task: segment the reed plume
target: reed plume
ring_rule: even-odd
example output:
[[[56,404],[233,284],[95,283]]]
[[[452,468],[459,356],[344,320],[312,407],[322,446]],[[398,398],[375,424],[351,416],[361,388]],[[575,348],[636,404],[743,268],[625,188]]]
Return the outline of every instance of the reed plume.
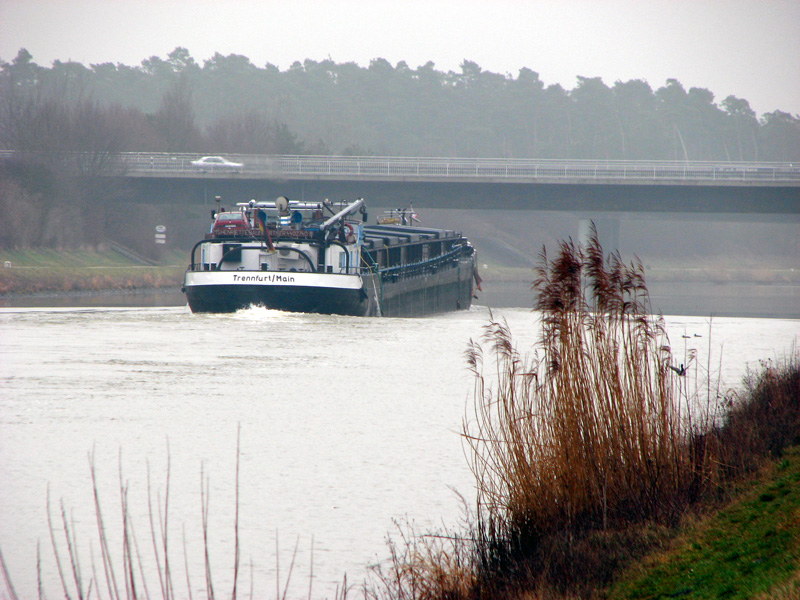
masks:
[[[490,348],[488,359],[480,343],[471,343],[466,358],[475,378],[474,419],[465,419],[464,433],[486,523],[492,534],[504,536],[525,547],[554,532],[573,532],[620,527],[649,518],[660,522],[674,522],[697,485],[707,485],[713,478],[713,463],[708,452],[692,454],[690,441],[692,432],[678,378],[669,368],[672,356],[662,317],[651,317],[641,262],[625,264],[618,253],[604,256],[594,226],[585,248],[570,241],[562,242],[554,260],[543,249],[533,288],[536,293],[535,307],[541,314],[541,337],[531,356],[523,356],[515,349],[507,323],[490,318],[481,341]],[[486,379],[487,360],[493,364],[491,384]]]

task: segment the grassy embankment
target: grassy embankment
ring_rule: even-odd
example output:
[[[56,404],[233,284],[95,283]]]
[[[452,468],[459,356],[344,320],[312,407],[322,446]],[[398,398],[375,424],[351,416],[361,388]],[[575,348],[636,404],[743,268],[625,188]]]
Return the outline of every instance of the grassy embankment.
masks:
[[[127,256],[111,249],[83,250],[24,249],[20,250],[0,250],[0,295],[74,292],[89,291],[124,291],[180,287],[187,260],[186,253],[182,251],[167,252],[157,261],[147,261],[132,255]],[[779,284],[800,284],[800,270],[776,261],[776,268],[768,268],[761,264],[748,264],[740,260],[734,267],[730,262],[699,260],[689,266],[649,261],[645,271],[649,283],[743,283],[764,285]],[[520,283],[524,289],[529,288],[533,269],[504,265],[487,258],[480,271],[483,279],[489,286],[494,283]],[[11,268],[2,268],[6,262],[10,263]]]
[[[655,552],[622,574],[609,593],[609,599],[693,598],[702,599],[727,598],[731,599],[794,600],[800,599],[800,447],[789,448],[782,458],[767,464],[753,477],[730,487],[730,491],[737,497],[727,505],[701,519],[690,519],[666,550]]]
[[[28,250],[0,250],[0,295],[19,295],[43,293],[61,293],[93,291],[127,291],[153,289],[178,288],[181,284],[185,269],[186,255],[182,252],[168,252],[152,265],[131,254],[125,255],[112,249],[100,250],[65,250],[32,249]]]

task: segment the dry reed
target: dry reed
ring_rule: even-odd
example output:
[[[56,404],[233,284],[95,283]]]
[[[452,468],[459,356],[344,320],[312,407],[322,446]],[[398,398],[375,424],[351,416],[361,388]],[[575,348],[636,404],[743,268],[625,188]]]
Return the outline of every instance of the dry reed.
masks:
[[[80,561],[81,552],[76,528],[62,500],[59,504],[59,520],[55,520],[48,486],[47,499],[48,532],[61,596],[67,600],[92,598],[118,600],[193,598],[193,592],[209,600],[220,595],[212,577],[211,551],[214,546],[209,529],[210,481],[202,464],[200,475],[201,520],[204,584],[199,587],[191,578],[185,531],[183,537],[183,553],[185,577],[185,589],[174,581],[174,572],[171,561],[172,549],[170,535],[170,453],[167,447],[167,466],[163,500],[159,494],[154,500],[149,461],[147,465],[147,505],[151,551],[143,552],[134,529],[128,498],[129,483],[124,480],[121,455],[119,461],[119,504],[121,530],[116,536],[105,521],[93,451],[88,456],[93,490],[93,505],[100,554],[98,562],[90,545],[90,575],[86,576]],[[239,533],[240,440],[241,431],[237,432],[235,484],[235,505],[233,509],[233,523],[232,590],[224,596],[233,600],[243,595],[239,584],[241,556]],[[298,536],[285,579],[281,580],[280,550],[276,531],[276,600],[287,600],[300,542]],[[0,579],[10,600],[19,598],[3,555],[0,550]],[[345,600],[358,588],[348,585],[345,575],[342,585],[335,590],[332,600]],[[37,545],[37,566],[38,598],[46,597],[40,552]],[[312,563],[309,576],[308,599],[313,597],[313,541],[312,537]],[[254,597],[253,564],[251,559],[249,599]],[[120,554],[115,554],[114,548],[121,540]],[[146,571],[144,564],[149,560],[150,571]],[[149,585],[157,578],[157,586]],[[6,597],[0,588],[0,598]]]
[[[109,543],[109,530],[105,521],[99,490],[94,453],[90,452],[89,463],[93,488],[94,511],[100,550],[99,568],[91,554],[91,576],[86,578],[82,567],[75,525],[68,516],[64,503],[60,501],[60,521],[54,520],[48,488],[47,509],[49,536],[62,596],[67,599],[109,598],[114,600],[152,598],[143,564],[143,555],[137,542],[128,502],[128,483],[124,481],[121,457],[119,468],[119,491],[121,526],[121,563],[121,574],[114,560],[114,554]],[[169,492],[170,482],[169,451],[168,454],[165,494],[162,502],[152,500],[149,461],[147,472],[147,488],[150,534],[155,570],[150,576],[157,576],[160,597],[166,600],[181,597],[192,598],[192,583],[189,578],[188,561],[184,539],[184,558],[186,569],[186,592],[176,592],[170,560]],[[208,530],[208,503],[209,481],[201,468],[202,506],[202,521],[206,574],[205,598],[214,599],[215,592],[211,577],[209,554],[211,543]],[[234,600],[238,597],[238,583],[240,556],[239,539],[239,432],[237,436],[236,487],[234,514],[234,544],[233,587],[230,598]],[[18,598],[4,560],[0,552],[0,566],[11,599]],[[39,597],[43,598],[41,561],[37,559],[37,576],[39,583]]]
[[[371,585],[362,587],[365,600],[384,598],[395,600],[431,600],[443,598],[454,600],[471,598],[477,584],[474,545],[474,540],[446,530],[439,533],[420,534],[410,523],[401,524],[395,521],[398,539],[389,538],[388,545],[390,555],[388,560],[373,567]]]
[[[523,357],[515,347],[507,324],[493,319],[485,328],[483,345],[471,342],[466,358],[475,377],[474,418],[464,421],[464,437],[478,489],[481,566],[487,575],[508,569],[521,556],[530,556],[546,537],[552,552],[560,535],[568,544],[592,531],[619,530],[636,522],[675,523],[688,503],[717,479],[717,460],[710,443],[700,448],[694,441],[709,421],[709,414],[699,414],[675,366],[663,318],[651,316],[641,262],[625,265],[618,253],[605,258],[594,228],[586,247],[562,241],[557,256],[551,261],[543,249],[534,287],[542,320],[541,338],[532,355]]]

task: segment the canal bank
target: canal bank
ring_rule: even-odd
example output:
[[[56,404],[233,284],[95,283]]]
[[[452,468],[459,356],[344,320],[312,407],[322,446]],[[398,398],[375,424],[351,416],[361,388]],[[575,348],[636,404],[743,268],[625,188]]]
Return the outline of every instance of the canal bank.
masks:
[[[182,306],[187,302],[180,289],[185,268],[182,253],[170,254],[162,265],[143,265],[111,251],[86,251],[58,252],[50,250],[31,250],[23,252],[0,252],[0,307],[87,306]],[[669,315],[775,318],[800,318],[800,270],[788,268],[767,269],[685,268],[670,265],[646,266],[645,275],[653,312]],[[481,265],[482,289],[474,303],[492,308],[533,308],[533,292],[531,287],[535,274],[533,268],[501,267],[492,263]]]

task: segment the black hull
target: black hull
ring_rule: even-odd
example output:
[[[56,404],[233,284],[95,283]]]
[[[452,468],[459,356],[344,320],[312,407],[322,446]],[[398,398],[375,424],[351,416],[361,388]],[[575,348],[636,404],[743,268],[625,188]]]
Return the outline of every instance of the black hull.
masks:
[[[188,286],[185,291],[190,309],[196,313],[228,313],[253,306],[260,306],[281,311],[365,316],[370,306],[362,290],[337,290],[288,286],[278,288],[256,285],[238,285],[234,286],[214,285]]]
[[[362,275],[362,287],[355,289],[287,285],[277,286],[256,284],[250,285],[185,285],[185,291],[190,309],[197,313],[227,313],[253,306],[260,306],[281,311],[361,316],[416,317],[470,308],[473,295],[473,282],[474,260],[470,256],[436,272],[415,277],[395,278],[373,274]]]

